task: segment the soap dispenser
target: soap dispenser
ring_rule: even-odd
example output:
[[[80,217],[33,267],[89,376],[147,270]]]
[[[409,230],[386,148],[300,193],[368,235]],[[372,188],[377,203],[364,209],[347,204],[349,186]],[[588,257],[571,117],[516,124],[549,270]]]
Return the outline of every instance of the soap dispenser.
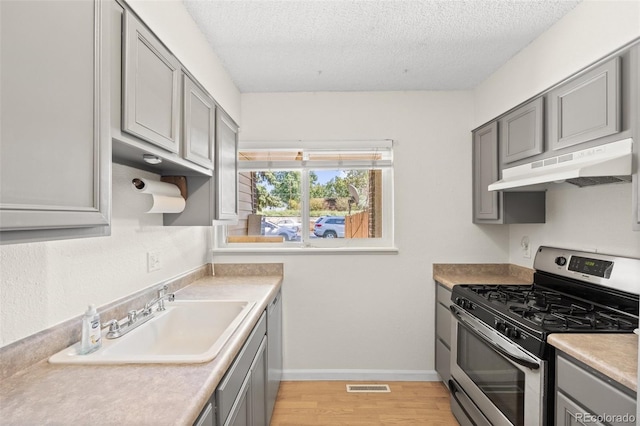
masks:
[[[85,355],[93,352],[100,348],[102,343],[101,338],[100,317],[94,305],[89,305],[82,319],[82,334],[80,354]]]

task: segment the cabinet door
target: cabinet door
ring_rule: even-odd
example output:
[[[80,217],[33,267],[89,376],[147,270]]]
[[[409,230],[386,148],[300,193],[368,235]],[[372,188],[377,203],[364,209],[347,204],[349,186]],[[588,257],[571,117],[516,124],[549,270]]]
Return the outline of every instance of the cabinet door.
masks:
[[[440,377],[443,383],[447,384],[451,376],[451,371],[450,367],[451,363],[451,358],[450,349],[446,347],[442,341],[438,338],[436,338],[435,351],[435,363],[436,371]]]
[[[216,185],[216,219],[221,220],[237,220],[238,216],[238,199],[237,190],[238,186],[237,159],[237,127],[229,117],[219,109],[216,112],[216,131],[217,135],[216,140],[216,151],[215,155],[216,163],[215,171]]]
[[[593,370],[587,366],[579,365],[577,361],[565,357],[563,353],[559,352],[556,358],[556,382],[557,396],[564,394],[581,406],[589,408],[589,412],[599,415],[609,414],[612,418],[606,422],[612,426],[622,426],[628,423],[628,415],[636,413],[637,406],[636,399],[636,393]],[[561,419],[562,412],[557,411],[556,415]],[[583,413],[588,412],[581,408],[578,412]],[[583,423],[589,423],[586,419]],[[578,416],[577,420],[582,419]]]
[[[473,139],[473,218],[474,222],[486,220],[495,220],[499,219],[499,194],[496,192],[491,192],[487,190],[488,185],[498,180],[498,127],[495,121],[474,132]]]
[[[198,418],[194,424],[194,426],[215,426],[215,418],[212,403],[207,403],[207,404],[200,414]]]
[[[450,350],[452,329],[451,314],[448,307],[451,305],[451,291],[440,284],[436,282],[436,328],[435,351],[435,364],[436,370],[443,382],[447,384],[450,378]]]
[[[543,152],[544,137],[543,112],[544,103],[542,97],[540,97],[505,116],[500,121],[500,138],[501,158],[503,163],[508,163],[533,156]]]
[[[223,426],[248,426],[252,425],[251,412],[251,373],[248,373],[244,381],[233,406]]]
[[[109,130],[109,37],[103,34],[109,29],[106,5],[99,1],[70,2],[66,1],[1,1],[0,6],[0,61],[2,65],[0,80],[1,101],[0,160],[0,228],[3,242],[32,241],[104,234],[110,219],[111,153]],[[20,230],[39,230],[26,232]]]
[[[180,64],[176,59],[144,25],[129,11],[125,11],[124,22],[123,71],[123,130],[158,146],[175,153],[179,151],[180,71]]]
[[[591,417],[592,415],[589,411],[581,407],[568,398],[561,392],[556,392],[556,426],[604,426],[603,424],[595,420],[596,416]]]
[[[267,363],[268,367],[267,374],[267,419],[270,420],[272,416],[281,380],[283,367],[282,340],[282,295],[280,292],[268,307],[267,326]]]
[[[266,390],[267,382],[266,378],[267,370],[267,358],[266,353],[267,337],[264,337],[250,370],[251,380],[251,396],[250,400],[251,404],[251,417],[253,426],[268,426],[267,412],[266,407]]]
[[[620,126],[620,58],[616,58],[597,67],[553,90],[549,94],[549,107],[550,147],[555,150],[574,145],[619,132]]]
[[[198,87],[187,75],[183,74],[183,120],[182,124],[183,128],[183,157],[191,161],[213,170],[215,129],[215,105],[213,99],[205,92]]]
[[[632,64],[631,71],[632,79],[631,77],[632,108],[635,112],[634,116],[636,120],[632,120],[634,131],[634,139],[635,141],[633,149],[635,153],[636,172],[633,176],[633,218],[632,222],[634,231],[640,231],[640,148],[639,144],[640,138],[640,44],[631,51]]]

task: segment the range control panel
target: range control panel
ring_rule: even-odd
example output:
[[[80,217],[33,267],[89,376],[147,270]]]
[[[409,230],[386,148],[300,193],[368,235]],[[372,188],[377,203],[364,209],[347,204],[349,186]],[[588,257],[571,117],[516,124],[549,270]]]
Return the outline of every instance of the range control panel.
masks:
[[[568,267],[569,270],[584,274],[591,275],[607,279],[610,278],[614,263],[610,261],[605,260],[588,258],[574,255],[570,259]]]

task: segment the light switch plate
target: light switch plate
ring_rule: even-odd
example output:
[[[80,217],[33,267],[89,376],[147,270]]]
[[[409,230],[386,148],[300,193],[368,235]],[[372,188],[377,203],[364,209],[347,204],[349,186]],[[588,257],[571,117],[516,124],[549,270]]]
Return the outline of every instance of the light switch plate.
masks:
[[[147,268],[148,272],[151,272],[156,271],[161,269],[161,265],[160,252],[155,251],[153,252],[148,252],[147,255]]]

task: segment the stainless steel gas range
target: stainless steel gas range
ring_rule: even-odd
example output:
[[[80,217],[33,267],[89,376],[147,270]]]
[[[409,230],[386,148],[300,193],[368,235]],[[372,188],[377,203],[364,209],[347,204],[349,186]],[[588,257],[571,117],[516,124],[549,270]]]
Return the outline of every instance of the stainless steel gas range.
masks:
[[[458,285],[453,287],[451,311],[455,320],[452,332],[450,391],[452,395],[452,410],[461,425],[552,425],[554,385],[554,350],[547,342],[547,336],[552,333],[630,333],[638,327],[640,280],[640,260],[550,247],[539,247],[534,262],[534,285]]]

